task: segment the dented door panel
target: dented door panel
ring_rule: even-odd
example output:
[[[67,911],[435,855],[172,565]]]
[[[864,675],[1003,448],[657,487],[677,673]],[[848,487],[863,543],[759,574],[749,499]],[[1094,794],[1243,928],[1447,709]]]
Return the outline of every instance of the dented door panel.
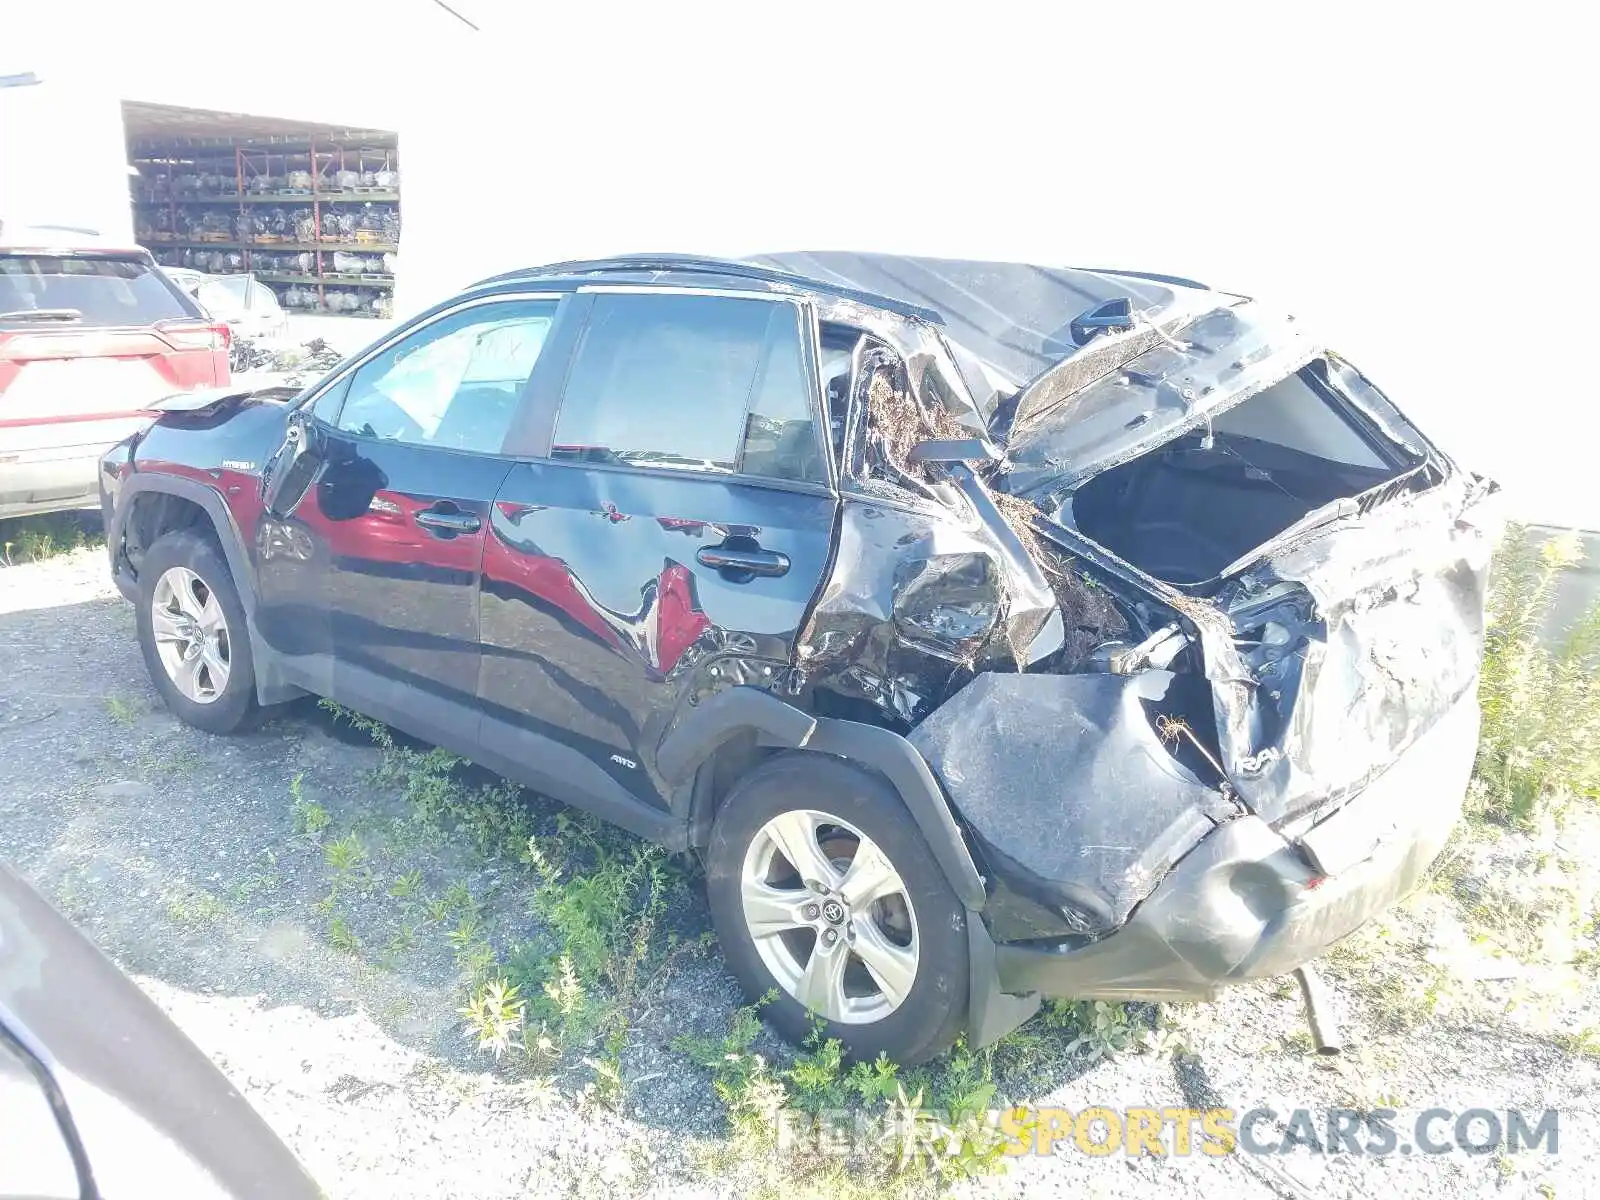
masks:
[[[770,688],[786,682],[798,632],[827,567],[836,499],[686,472],[673,475],[527,461],[512,468],[490,512],[481,603],[483,658],[478,694],[488,717],[574,745],[630,792],[656,803],[666,790],[654,773],[654,749],[673,718],[687,713],[702,696],[742,682]],[[782,574],[756,575],[714,565],[717,549],[732,545],[783,557]]]

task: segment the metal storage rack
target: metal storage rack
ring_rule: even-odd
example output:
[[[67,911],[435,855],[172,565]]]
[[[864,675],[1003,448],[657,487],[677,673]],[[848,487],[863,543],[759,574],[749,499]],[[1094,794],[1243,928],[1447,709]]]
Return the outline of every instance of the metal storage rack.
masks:
[[[248,138],[194,137],[134,140],[129,150],[138,174],[133,181],[133,202],[141,243],[169,265],[179,265],[168,252],[203,250],[239,253],[240,262],[233,270],[250,271],[282,294],[294,287],[316,289],[316,311],[344,311],[328,307],[330,289],[359,289],[389,295],[393,288],[393,271],[335,271],[333,255],[388,256],[397,253],[401,186],[343,186],[352,171],[358,179],[375,172],[398,173],[396,137],[392,134],[354,131],[339,135],[252,137]],[[296,212],[297,236],[241,234],[258,205]],[[368,221],[378,221],[383,228],[328,235],[324,214],[347,214],[349,205],[382,206]],[[189,208],[228,212],[233,236],[217,235],[218,220],[207,234],[190,235],[179,213]],[[312,270],[279,270],[270,255],[278,252],[311,255]],[[179,186],[183,180],[208,180],[210,187]],[[368,315],[386,315],[380,300]],[[218,188],[220,179],[232,182],[232,190]],[[310,186],[282,186],[291,179]]]

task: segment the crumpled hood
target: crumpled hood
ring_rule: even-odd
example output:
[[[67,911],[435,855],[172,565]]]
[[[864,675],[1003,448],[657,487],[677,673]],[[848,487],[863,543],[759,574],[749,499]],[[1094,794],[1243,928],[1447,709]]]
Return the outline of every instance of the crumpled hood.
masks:
[[[1178,296],[1152,320],[1142,320],[1127,332],[1101,335],[1030,382],[1017,397],[1009,429],[997,432],[1006,444],[1006,460],[996,476],[997,487],[1050,507],[1046,497],[1069,489],[1089,476],[1143,454],[1293,373],[1319,350],[1291,321],[1234,296],[1190,291]]]

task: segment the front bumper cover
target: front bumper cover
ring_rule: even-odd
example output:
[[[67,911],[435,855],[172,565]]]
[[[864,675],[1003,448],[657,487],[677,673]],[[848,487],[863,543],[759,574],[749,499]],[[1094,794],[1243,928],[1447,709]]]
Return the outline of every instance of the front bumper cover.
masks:
[[[1218,827],[1178,863],[1118,931],[1096,941],[1077,945],[1003,944],[995,947],[995,969],[1000,992],[1110,999],[1209,999],[1224,984],[1283,974],[1311,960],[1409,892],[1420,880],[1445,843],[1459,814],[1474,756],[1480,715],[1471,691],[1358,796],[1291,843],[1256,816],[1243,816]],[[1338,873],[1324,875],[1314,862],[1341,863]]]

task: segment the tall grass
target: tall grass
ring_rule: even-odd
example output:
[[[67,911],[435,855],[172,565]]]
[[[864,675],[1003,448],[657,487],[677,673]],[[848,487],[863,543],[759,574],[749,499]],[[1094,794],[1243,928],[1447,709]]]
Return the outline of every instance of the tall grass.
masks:
[[[63,512],[31,517],[0,520],[0,566],[11,566],[45,559],[87,546],[102,545],[103,539],[98,514]]]
[[[1479,691],[1483,720],[1476,764],[1478,806],[1484,815],[1522,825],[1577,798],[1600,798],[1600,600],[1590,606],[1553,646],[1539,639],[1561,574],[1582,559],[1581,544],[1575,534],[1539,541],[1521,526],[1510,526],[1498,552],[1491,581],[1485,656]]]

